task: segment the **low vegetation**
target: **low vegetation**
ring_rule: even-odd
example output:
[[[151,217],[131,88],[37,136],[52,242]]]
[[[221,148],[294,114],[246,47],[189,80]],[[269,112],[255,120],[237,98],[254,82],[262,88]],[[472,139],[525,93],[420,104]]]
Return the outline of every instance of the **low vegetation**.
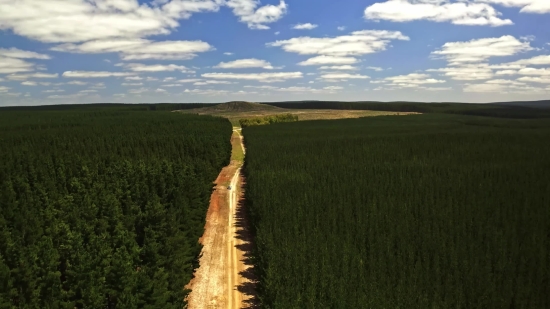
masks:
[[[88,106],[79,111],[75,108],[68,111],[4,111],[0,116],[0,267],[0,308],[184,308],[185,288],[192,276],[201,247],[197,240],[202,234],[213,181],[229,160],[231,125],[226,119],[207,116],[184,115],[165,112],[138,111],[124,106],[103,108]]]
[[[240,124],[244,129],[244,127],[270,124],[286,122],[293,122],[298,121],[298,116],[291,114],[282,114],[280,115],[268,116],[243,119],[238,120]]]
[[[550,308],[550,296],[548,292],[550,252],[550,174],[550,120],[515,120],[453,115],[426,114],[403,117],[376,117],[346,120],[297,122],[270,126],[247,127],[243,129],[247,148],[245,170],[247,178],[246,197],[256,244],[255,264],[260,280],[259,294],[264,308]]]

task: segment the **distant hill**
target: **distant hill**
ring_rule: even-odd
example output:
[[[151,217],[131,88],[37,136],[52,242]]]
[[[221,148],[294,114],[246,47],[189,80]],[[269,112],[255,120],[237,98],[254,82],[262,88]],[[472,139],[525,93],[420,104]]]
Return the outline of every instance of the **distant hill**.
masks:
[[[499,102],[491,103],[495,105],[516,106],[526,107],[545,108],[550,108],[550,100],[543,100],[539,101],[519,101],[503,102]]]
[[[267,111],[271,111],[284,110],[278,107],[269,105],[250,102],[240,101],[233,101],[229,102],[206,107],[189,110],[189,112],[206,113],[220,113],[243,112],[252,112]]]

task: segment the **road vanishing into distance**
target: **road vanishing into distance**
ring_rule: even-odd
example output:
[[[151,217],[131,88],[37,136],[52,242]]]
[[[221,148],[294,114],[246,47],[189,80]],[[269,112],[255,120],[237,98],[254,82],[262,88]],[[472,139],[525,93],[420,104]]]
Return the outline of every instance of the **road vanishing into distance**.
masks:
[[[249,240],[242,236],[245,228],[243,223],[242,212],[240,201],[243,195],[241,169],[243,161],[232,160],[228,166],[224,167],[215,182],[215,189],[211,197],[210,204],[206,219],[205,231],[200,241],[203,245],[200,260],[200,266],[195,272],[195,276],[187,287],[192,290],[187,299],[189,309],[234,309],[243,308],[243,302],[253,298],[250,288],[250,278],[244,278],[242,274],[251,266],[245,264]],[[232,140],[233,152],[238,151],[237,146],[245,153],[243,138],[239,129],[234,128]],[[243,284],[249,288],[242,288]]]

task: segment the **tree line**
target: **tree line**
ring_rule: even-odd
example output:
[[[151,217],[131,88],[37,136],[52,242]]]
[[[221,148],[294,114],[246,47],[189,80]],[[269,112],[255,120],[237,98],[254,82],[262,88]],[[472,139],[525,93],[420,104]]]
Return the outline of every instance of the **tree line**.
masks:
[[[290,113],[282,114],[270,116],[260,117],[247,118],[239,120],[241,127],[246,127],[250,126],[263,125],[278,123],[287,122],[293,122],[298,121],[298,116]]]
[[[5,111],[0,116],[0,257],[0,308],[182,308],[188,291],[183,288],[191,279],[201,248],[198,239],[202,234],[213,182],[222,167],[228,164],[231,150],[230,139],[232,128],[227,119],[161,112],[141,112],[128,109],[108,109],[80,110],[71,108],[67,111]]]

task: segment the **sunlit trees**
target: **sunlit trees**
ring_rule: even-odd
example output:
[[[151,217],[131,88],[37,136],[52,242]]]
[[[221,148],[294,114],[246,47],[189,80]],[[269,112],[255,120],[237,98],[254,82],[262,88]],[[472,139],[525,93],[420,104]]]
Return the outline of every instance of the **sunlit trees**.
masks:
[[[68,111],[7,111],[0,114],[0,235],[0,308],[182,308],[185,295],[184,286],[192,278],[193,264],[201,249],[198,239],[202,234],[213,181],[222,167],[229,162],[231,125],[226,119],[136,109],[131,107],[80,109],[75,107]]]

